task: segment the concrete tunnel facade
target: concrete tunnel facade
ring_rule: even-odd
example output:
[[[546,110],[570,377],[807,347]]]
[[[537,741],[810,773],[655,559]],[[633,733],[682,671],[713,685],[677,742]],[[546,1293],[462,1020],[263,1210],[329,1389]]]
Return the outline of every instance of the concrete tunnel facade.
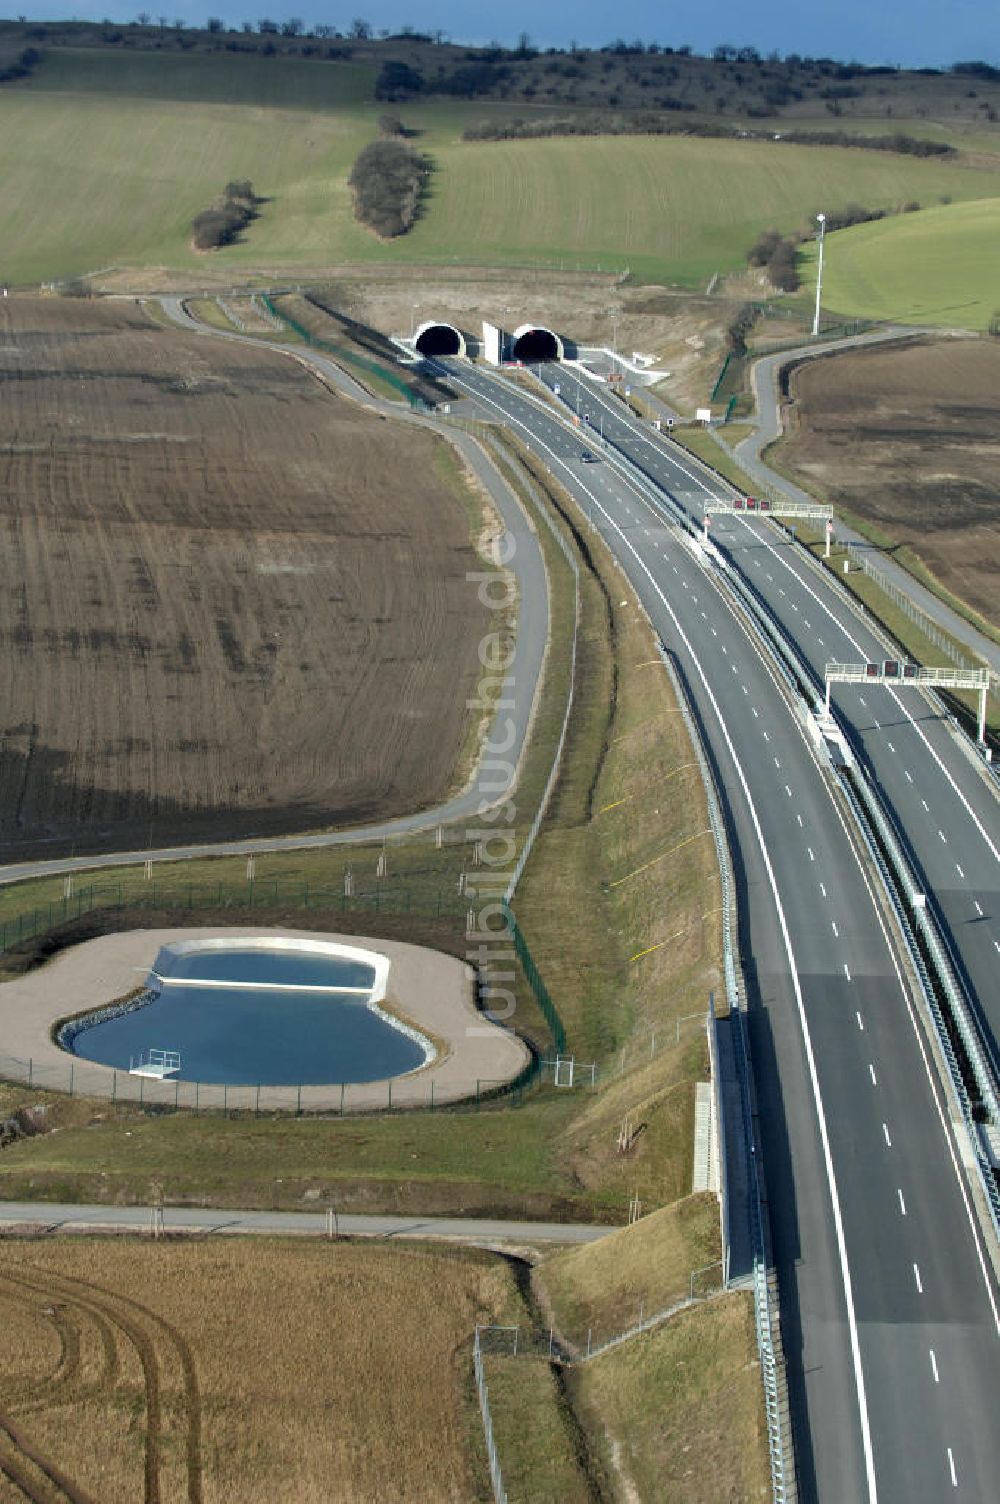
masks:
[[[414,346],[417,352],[425,356],[465,356],[467,352],[465,339],[460,330],[450,324],[431,320],[421,324],[417,330],[414,339]]]
[[[548,361],[561,361],[564,357],[563,343],[559,336],[544,326],[525,324],[516,329],[511,339],[511,358],[526,364]]]

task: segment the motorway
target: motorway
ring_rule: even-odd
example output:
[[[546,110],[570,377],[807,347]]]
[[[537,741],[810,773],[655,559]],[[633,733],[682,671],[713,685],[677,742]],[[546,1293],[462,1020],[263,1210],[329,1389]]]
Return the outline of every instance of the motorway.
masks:
[[[721,785],[733,836],[749,1023],[796,1444],[800,1498],[836,1501],[993,1499],[1000,1474],[1000,1438],[993,1423],[993,1398],[1000,1389],[1000,1321],[996,1283],[982,1245],[940,1088],[867,872],[809,744],[754,639],[679,531],[654,487],[635,485],[608,461],[582,463],[582,437],[518,389],[462,362],[448,362],[444,373],[491,417],[501,417],[550,464],[609,543],[687,681]],[[991,979],[1000,949],[997,897],[997,807],[993,791],[927,704],[888,688],[840,686],[833,702],[894,807],[970,988],[998,1038],[1000,1002]],[[887,656],[868,628],[775,530],[758,520],[735,519],[712,530],[820,673],[825,660]],[[593,422],[641,464],[659,487],[696,514],[713,484],[590,383],[555,365],[540,373],[575,407],[577,388]],[[519,645],[539,633],[538,620],[523,624]]]
[[[992,1417],[1000,1380],[998,1292],[974,1217],[944,1099],[869,877],[803,732],[745,627],[649,488],[635,487],[610,462],[583,463],[584,442],[553,410],[480,370],[449,361],[447,378],[513,427],[569,488],[617,556],[666,646],[674,653],[688,682],[727,802],[734,840],[751,1044],[796,1445],[800,1498],[832,1501],[993,1499],[1000,1474],[1000,1443]],[[996,805],[991,791],[922,702],[905,702],[897,690],[836,698],[895,801],[972,978],[988,999],[986,963],[995,934]],[[735,522],[721,541],[779,612],[812,662],[867,655],[870,638],[850,609],[762,523]],[[707,483],[631,423],[589,381],[580,390],[593,424],[625,445],[646,446],[641,462],[678,501],[696,507]],[[563,366],[541,371],[575,408],[575,377]],[[983,939],[966,945],[965,916],[981,899]]]
[[[1000,1029],[1000,990],[996,982],[1000,960],[1000,817],[995,786],[961,748],[959,736],[915,689],[844,684],[835,686],[831,702],[852,737],[855,750],[869,766],[893,811],[950,942],[952,952],[985,1021],[996,1061]],[[821,682],[826,662],[868,662],[893,656],[866,621],[849,608],[839,590],[766,520],[743,516],[713,517],[712,539],[748,579]],[[603,417],[604,434],[692,513],[700,517],[704,500],[712,494],[713,481],[621,408],[619,403],[586,381],[581,385],[594,422]],[[564,399],[574,403],[578,377],[552,365],[543,369],[547,383],[561,382]]]

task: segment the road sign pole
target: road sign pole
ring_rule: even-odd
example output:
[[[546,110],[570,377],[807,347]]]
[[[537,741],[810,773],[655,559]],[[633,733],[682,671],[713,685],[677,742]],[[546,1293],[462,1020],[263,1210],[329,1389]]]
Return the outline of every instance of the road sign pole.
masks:
[[[987,691],[985,686],[980,689],[979,696],[978,741],[981,746],[985,746],[986,740],[985,736]]]

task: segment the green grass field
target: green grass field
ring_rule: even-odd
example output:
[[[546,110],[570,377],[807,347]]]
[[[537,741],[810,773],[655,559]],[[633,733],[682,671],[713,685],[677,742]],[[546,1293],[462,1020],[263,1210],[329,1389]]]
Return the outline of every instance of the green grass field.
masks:
[[[823,292],[824,307],[841,313],[939,326],[985,329],[1000,306],[1000,285],[997,278],[997,246],[1000,239],[1000,197],[931,208],[925,212],[853,227],[827,239]],[[811,254],[804,275],[815,287],[815,257]]]
[[[881,153],[694,138],[600,138],[472,144],[460,141],[464,126],[485,117],[527,113],[530,107],[437,100],[399,107],[437,165],[424,215],[406,239],[383,245],[354,222],[346,179],[356,153],[376,132],[373,67],[275,57],[52,49],[32,79],[0,88],[0,160],[7,210],[0,233],[0,277],[16,285],[65,278],[112,265],[199,271],[231,268],[236,274],[318,270],[345,263],[629,266],[636,278],[699,285],[716,271],[739,268],[758,231],[772,225],[790,231],[816,210],[856,202],[887,206],[915,199],[925,205],[1000,197],[1000,163],[971,167]],[[188,248],[189,223],[233,176],[249,177],[268,202],[241,245],[200,257]]]

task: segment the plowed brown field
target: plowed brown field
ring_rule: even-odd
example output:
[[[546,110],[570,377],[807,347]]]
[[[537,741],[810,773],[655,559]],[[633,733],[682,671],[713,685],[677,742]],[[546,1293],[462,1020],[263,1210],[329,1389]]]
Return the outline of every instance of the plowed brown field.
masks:
[[[496,1256],[447,1250],[254,1240],[151,1244],[108,1238],[51,1242],[5,1240],[0,1278],[0,1318],[4,1330],[3,1399],[0,1409],[0,1499],[34,1499],[40,1504],[286,1504],[479,1501],[488,1496],[471,1375],[471,1334],[477,1321],[494,1319],[516,1293],[512,1272]]]
[[[944,586],[993,623],[1000,626],[1000,340],[950,340],[834,355],[798,366],[792,374],[793,427],[782,447],[783,460],[799,475],[804,485],[874,524],[895,542],[906,545]]]
[[[0,707],[0,857],[275,833],[393,815],[441,798],[455,773],[476,666],[481,610],[466,573],[479,565],[470,541],[470,512],[449,450],[431,435],[387,421],[332,395],[288,357],[155,327],[133,306],[12,299],[0,302]]]

